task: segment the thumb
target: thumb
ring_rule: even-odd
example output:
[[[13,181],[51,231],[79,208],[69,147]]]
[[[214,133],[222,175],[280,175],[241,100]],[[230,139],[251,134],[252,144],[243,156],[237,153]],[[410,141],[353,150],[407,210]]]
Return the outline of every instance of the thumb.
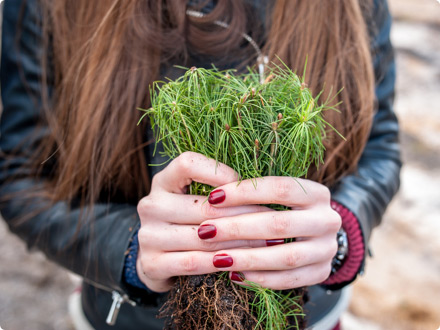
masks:
[[[238,174],[230,167],[213,159],[207,157],[201,154],[193,152],[185,152],[176,158],[163,170],[154,176],[152,184],[152,189],[158,189],[173,193],[185,193],[186,187],[194,181],[216,187],[222,185],[238,181]]]

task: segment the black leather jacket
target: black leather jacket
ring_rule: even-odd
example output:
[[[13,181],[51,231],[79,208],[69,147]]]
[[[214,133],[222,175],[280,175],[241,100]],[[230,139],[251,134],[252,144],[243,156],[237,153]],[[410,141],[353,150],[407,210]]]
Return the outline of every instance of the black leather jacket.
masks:
[[[53,205],[49,201],[37,196],[25,199],[23,194],[18,194],[12,200],[4,197],[37,186],[44,186],[44,173],[38,180],[23,166],[44,135],[49,133],[41,120],[40,97],[40,83],[41,70],[40,63],[41,49],[39,45],[41,31],[36,20],[38,8],[35,0],[28,0],[23,15],[20,38],[16,40],[18,19],[22,1],[6,0],[4,6],[1,67],[1,90],[3,105],[0,145],[1,150],[0,167],[0,210],[11,231],[27,242],[29,248],[42,250],[49,259],[84,277],[83,308],[88,318],[96,328],[103,329],[107,328],[104,321],[112,301],[110,291],[127,293],[135,300],[148,306],[141,308],[123,304],[117,324],[119,329],[136,329],[146,325],[144,319],[149,319],[147,329],[161,328],[161,322],[154,320],[158,295],[131,288],[122,281],[125,253],[134,230],[139,224],[136,206],[120,200],[98,203],[93,208],[93,226],[83,226],[77,231],[81,210],[68,202],[58,202]],[[398,124],[392,108],[394,94],[395,68],[393,52],[389,38],[391,21],[386,0],[376,0],[374,16],[371,25],[378,111],[375,115],[370,137],[360,161],[357,173],[344,178],[332,190],[332,198],[352,211],[360,222],[366,247],[373,228],[378,225],[387,206],[399,187],[399,175],[401,164],[398,137]],[[47,206],[46,210],[36,214],[31,214],[36,207]],[[29,221],[15,221],[29,214]],[[39,132],[34,132],[37,124],[41,125]],[[321,302],[313,301],[318,308]]]

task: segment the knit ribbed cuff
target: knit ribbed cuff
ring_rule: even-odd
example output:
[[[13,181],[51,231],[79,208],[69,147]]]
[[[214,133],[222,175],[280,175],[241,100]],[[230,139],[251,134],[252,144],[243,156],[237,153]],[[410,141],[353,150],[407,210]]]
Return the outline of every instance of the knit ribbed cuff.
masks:
[[[346,282],[351,282],[357,275],[362,264],[365,253],[365,249],[362,232],[358,221],[351,211],[333,200],[331,203],[332,208],[339,213],[342,219],[342,227],[347,234],[348,242],[348,253],[341,268],[337,272],[333,274],[324,282],[321,284],[328,286]]]
[[[139,278],[137,273],[136,264],[139,246],[138,237],[138,231],[136,231],[133,236],[129,246],[125,260],[123,280],[125,281],[125,283],[137,288],[150,291]]]

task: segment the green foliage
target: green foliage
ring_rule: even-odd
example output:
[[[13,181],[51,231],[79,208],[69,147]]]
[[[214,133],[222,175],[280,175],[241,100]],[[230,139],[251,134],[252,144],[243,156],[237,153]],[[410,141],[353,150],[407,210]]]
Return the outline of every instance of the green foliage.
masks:
[[[260,285],[248,281],[244,281],[250,286],[245,287],[249,290],[255,292],[255,298],[253,302],[251,302],[251,307],[258,317],[259,322],[256,327],[257,328],[261,326],[267,330],[282,330],[298,328],[298,317],[304,317],[301,305],[297,301],[301,301],[301,297],[296,296],[292,296],[292,291],[287,293],[280,291],[275,291],[270,289],[264,288]],[[289,324],[288,318],[293,319],[296,324]]]
[[[328,125],[323,118],[322,113],[327,107],[318,103],[318,98],[313,98],[311,92],[295,73],[286,68],[276,67],[269,73],[268,83],[260,84],[258,74],[252,71],[244,75],[234,75],[233,71],[219,71],[215,69],[192,68],[175,81],[163,82],[155,82],[150,91],[152,107],[144,112],[150,118],[156,141],[162,141],[166,155],[173,159],[185,151],[198,152],[234,168],[242,179],[254,178],[269,175],[297,177],[306,177],[308,169],[312,163],[318,166],[323,162],[324,147],[323,143]]]
[[[146,110],[141,119],[148,115],[157,142],[163,142],[164,154],[172,159],[186,151],[191,151],[203,154],[229,166],[239,173],[240,179],[251,179],[268,175],[298,177],[306,177],[311,164],[317,167],[322,164],[325,150],[323,143],[328,129],[334,129],[323,119],[323,111],[333,109],[318,102],[319,96],[314,98],[304,82],[296,74],[286,67],[275,66],[269,73],[265,83],[260,85],[260,76],[251,70],[248,74],[236,75],[233,70],[221,71],[215,69],[191,68],[175,81],[155,82],[151,89],[151,108]],[[297,297],[264,288],[254,283],[247,288],[255,292],[257,298],[250,304],[262,327],[268,329],[285,329],[287,325],[287,318],[302,315],[301,307],[296,303]],[[207,195],[212,188],[194,182],[190,193]]]

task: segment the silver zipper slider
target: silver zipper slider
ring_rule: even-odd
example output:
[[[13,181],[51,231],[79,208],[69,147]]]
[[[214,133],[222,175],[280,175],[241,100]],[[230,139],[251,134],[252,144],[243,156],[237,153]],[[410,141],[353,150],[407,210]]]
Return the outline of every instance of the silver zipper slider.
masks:
[[[116,322],[121,306],[124,302],[129,302],[132,306],[136,306],[136,303],[134,301],[130,300],[126,294],[122,295],[118,292],[117,291],[113,291],[112,293],[112,297],[113,301],[106,320],[106,323],[113,326]]]

